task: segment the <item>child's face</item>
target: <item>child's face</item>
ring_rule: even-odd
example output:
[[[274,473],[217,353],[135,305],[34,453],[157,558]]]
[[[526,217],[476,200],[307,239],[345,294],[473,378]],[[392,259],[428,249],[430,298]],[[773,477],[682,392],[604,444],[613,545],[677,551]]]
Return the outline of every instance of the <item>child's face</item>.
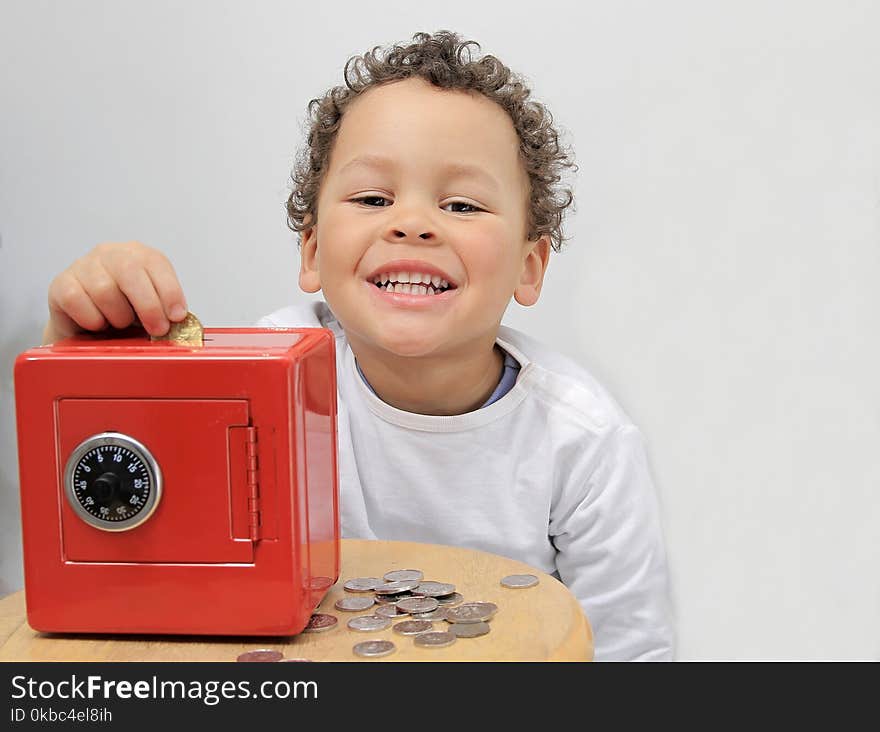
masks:
[[[309,293],[321,289],[355,349],[359,346],[401,356],[463,355],[475,347],[491,348],[504,312],[512,296],[526,306],[538,299],[550,248],[548,235],[530,243],[527,238],[528,177],[518,158],[519,139],[507,114],[495,103],[481,96],[438,90],[420,79],[410,79],[371,89],[355,100],[345,113],[319,195],[317,224],[302,235],[300,286]],[[396,292],[376,286],[378,277],[413,281],[420,273],[449,282],[449,288],[436,293],[424,280],[416,292]],[[455,164],[471,166],[478,172],[455,171]],[[368,157],[385,162],[355,162]]]

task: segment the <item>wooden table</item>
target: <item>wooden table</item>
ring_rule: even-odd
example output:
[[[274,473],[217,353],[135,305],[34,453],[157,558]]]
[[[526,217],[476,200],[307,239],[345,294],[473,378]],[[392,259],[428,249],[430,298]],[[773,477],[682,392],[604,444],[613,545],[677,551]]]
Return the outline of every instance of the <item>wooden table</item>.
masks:
[[[243,652],[263,648],[278,650],[287,658],[303,658],[315,661],[588,661],[593,659],[593,640],[590,626],[573,594],[560,581],[523,563],[484,552],[460,548],[405,542],[371,541],[345,539],[341,548],[342,567],[339,580],[330,590],[316,612],[333,614],[340,620],[333,630],[281,638],[166,636],[89,636],[35,633],[26,623],[23,590],[0,599],[0,661],[233,661]],[[491,630],[487,635],[471,639],[461,638],[446,648],[423,648],[415,646],[412,637],[400,635],[391,629],[369,633],[350,630],[345,623],[353,616],[373,614],[371,610],[356,613],[336,611],[333,604],[346,593],[341,584],[354,577],[379,576],[394,569],[422,569],[425,579],[453,583],[466,601],[490,601],[500,608],[490,623]],[[358,642],[377,639],[393,640],[397,648],[393,655],[377,658],[356,657],[351,648]],[[539,585],[525,589],[509,589],[500,585],[500,578],[512,574],[533,574],[539,577]],[[434,622],[436,630],[445,630],[445,621]]]

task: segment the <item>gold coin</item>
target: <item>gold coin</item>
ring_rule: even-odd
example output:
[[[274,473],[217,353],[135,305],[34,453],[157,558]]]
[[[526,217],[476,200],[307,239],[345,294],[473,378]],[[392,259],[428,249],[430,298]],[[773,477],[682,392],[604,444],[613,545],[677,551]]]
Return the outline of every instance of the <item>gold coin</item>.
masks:
[[[203,326],[197,317],[192,312],[187,312],[185,319],[176,323],[172,323],[168,332],[163,336],[151,336],[151,341],[169,341],[179,345],[200,346],[203,344]]]

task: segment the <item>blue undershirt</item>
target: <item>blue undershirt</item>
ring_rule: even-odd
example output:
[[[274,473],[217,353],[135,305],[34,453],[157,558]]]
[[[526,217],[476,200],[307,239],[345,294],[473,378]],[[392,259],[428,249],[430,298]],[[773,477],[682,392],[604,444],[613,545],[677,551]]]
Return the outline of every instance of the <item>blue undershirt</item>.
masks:
[[[514,386],[520,370],[520,364],[511,355],[504,351],[504,367],[498,384],[493,392],[488,399],[480,408],[484,408],[499,400]],[[378,396],[375,391],[369,383],[361,370],[359,365],[355,359],[356,368],[363,381],[374,394]]]

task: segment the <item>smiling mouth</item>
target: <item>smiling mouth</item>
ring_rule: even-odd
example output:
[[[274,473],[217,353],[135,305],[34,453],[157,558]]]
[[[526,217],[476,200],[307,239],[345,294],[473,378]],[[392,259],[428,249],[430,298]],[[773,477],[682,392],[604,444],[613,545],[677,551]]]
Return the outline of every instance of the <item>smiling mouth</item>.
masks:
[[[425,273],[389,272],[375,276],[372,281],[377,288],[389,293],[427,296],[440,294],[447,291],[456,289],[455,285],[451,284],[446,280],[436,275],[432,276]]]

